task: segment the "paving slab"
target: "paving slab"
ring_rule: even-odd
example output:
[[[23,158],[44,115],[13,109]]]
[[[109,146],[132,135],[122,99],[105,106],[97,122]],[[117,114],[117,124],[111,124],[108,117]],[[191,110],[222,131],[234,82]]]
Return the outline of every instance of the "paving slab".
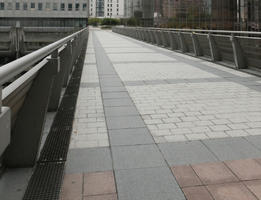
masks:
[[[105,107],[112,107],[127,106],[134,106],[134,105],[131,99],[128,98],[124,99],[126,98],[122,99],[117,99],[118,98],[114,99],[104,99],[103,103]]]
[[[138,128],[145,127],[145,125],[141,117],[139,116],[122,116],[120,117],[113,117],[107,118],[107,123],[108,129],[121,129]]]

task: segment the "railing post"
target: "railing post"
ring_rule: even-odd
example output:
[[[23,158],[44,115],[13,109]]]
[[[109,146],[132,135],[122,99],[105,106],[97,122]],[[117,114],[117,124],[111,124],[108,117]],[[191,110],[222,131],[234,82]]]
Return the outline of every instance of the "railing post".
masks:
[[[183,34],[180,32],[178,34],[181,50],[184,54],[185,53],[187,52],[187,48],[185,42]]]
[[[68,43],[67,41],[67,44],[65,52],[65,61],[66,65],[64,66],[65,70],[65,73],[63,83],[63,87],[66,87],[68,83],[69,79],[70,71],[72,64],[72,44],[70,40]],[[63,67],[63,64],[60,65]]]
[[[196,56],[202,56],[202,52],[201,49],[197,36],[193,33],[191,33],[192,43],[193,41],[193,47],[195,55]]]
[[[213,36],[209,33],[207,37],[208,37],[209,45],[211,56],[212,61],[219,61],[220,59],[220,55],[218,51],[218,49],[214,40]]]
[[[230,38],[230,40],[232,44],[234,60],[235,64],[237,69],[242,69],[246,68],[246,61],[244,55],[244,54],[240,45],[238,41],[238,38],[235,37],[233,33]]]
[[[54,79],[53,85],[52,86],[52,90],[49,103],[48,110],[49,111],[55,111],[58,109],[61,95],[62,87],[64,76],[64,66],[59,64],[61,62],[58,50],[56,50],[56,52],[55,50],[51,56],[51,60],[52,58],[53,65],[57,66],[58,72]]]
[[[7,107],[2,107],[2,86],[0,86],[0,157],[2,157],[2,155],[6,149],[10,142],[11,132],[11,112],[9,108]]]
[[[33,166],[36,162],[42,137],[42,133],[47,109],[49,101],[54,77],[57,73],[57,61],[50,59],[42,68],[34,79],[31,87],[27,95],[21,108],[18,113],[14,124],[12,128],[11,141],[4,155],[4,162],[7,167],[29,167]]]

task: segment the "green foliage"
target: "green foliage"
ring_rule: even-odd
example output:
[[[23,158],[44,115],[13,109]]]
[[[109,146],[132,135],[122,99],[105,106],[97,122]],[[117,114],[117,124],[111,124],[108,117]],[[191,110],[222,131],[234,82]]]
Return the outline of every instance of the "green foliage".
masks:
[[[107,25],[112,26],[119,25],[120,24],[120,20],[119,19],[109,18],[104,18],[103,20],[102,18],[101,25]]]
[[[88,24],[93,26],[97,26],[101,24],[101,19],[97,18],[89,18],[88,20]]]
[[[139,26],[140,24],[140,20],[136,19],[138,18],[132,17],[128,19],[127,20],[127,25],[130,26]]]

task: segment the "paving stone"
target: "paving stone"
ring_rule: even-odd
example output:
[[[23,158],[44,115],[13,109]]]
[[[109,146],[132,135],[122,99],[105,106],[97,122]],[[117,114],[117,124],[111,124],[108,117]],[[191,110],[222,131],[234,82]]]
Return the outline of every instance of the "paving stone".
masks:
[[[106,117],[110,117],[125,116],[139,115],[138,111],[137,110],[134,106],[125,106],[121,107],[105,107],[105,113]]]
[[[244,183],[250,191],[254,193],[255,196],[259,199],[261,199],[261,180],[254,180],[252,181],[245,181]]]
[[[214,200],[206,188],[207,187],[202,186],[199,186],[195,187],[191,187],[183,188],[183,191],[185,195],[187,200]]]
[[[115,173],[117,185],[118,193],[119,200],[167,200],[175,198],[175,200],[186,200],[182,192],[176,182],[170,171],[168,167],[159,167],[157,168],[134,169],[124,170],[116,170]]]
[[[100,81],[101,87],[118,87],[123,86],[123,83],[120,81]]]
[[[67,158],[66,167],[66,173],[73,173],[92,172],[105,171],[112,170],[112,165],[111,154],[109,148],[86,148],[84,149],[73,149],[69,150]]]
[[[115,194],[107,194],[109,195],[104,195],[90,196],[84,197],[84,200],[117,200],[117,195]]]
[[[261,149],[261,135],[257,135],[259,136],[248,136],[244,138],[256,147]]]
[[[150,144],[151,144],[155,143],[154,142],[152,137],[146,128],[142,129],[142,128],[140,129],[127,129],[111,130],[109,131],[110,139],[111,146],[128,145]]]
[[[202,185],[202,183],[199,178],[190,165],[182,165],[180,166],[175,166],[171,168],[172,172],[176,178],[177,181],[180,187],[185,187],[198,186]]]
[[[107,92],[105,93],[110,92],[126,92],[126,88],[122,86],[123,87],[102,87],[101,90],[103,92]]]
[[[132,101],[130,100],[132,99],[126,98],[122,99],[104,99],[104,101],[103,102],[105,107],[110,107],[125,106],[132,106],[134,105]]]
[[[193,141],[189,142],[180,142],[170,143],[160,144],[158,145],[164,157],[171,166],[176,165],[181,165],[208,162],[212,162],[217,160],[215,156],[199,141]]]
[[[84,195],[87,196],[99,195],[112,194],[116,193],[115,183],[114,179],[114,175],[112,171],[108,171],[106,172],[88,173],[84,175]]]
[[[102,95],[104,99],[112,99],[119,98],[117,99],[126,98],[130,98],[127,92],[105,92],[107,93],[103,93]]]
[[[219,159],[223,161],[226,160],[232,160],[243,159],[251,157],[253,158],[260,157],[261,153],[261,152],[250,143],[246,140],[242,138],[222,138],[224,139],[220,139],[204,140],[203,142]]]
[[[228,184],[223,184],[207,186],[208,189],[215,200],[257,200],[253,194],[241,183],[226,183]]]
[[[64,178],[61,194],[61,200],[69,200],[73,199],[80,200],[82,199],[83,189],[83,174],[81,173],[77,173],[79,174],[66,174]]]
[[[120,117],[113,117],[107,118],[107,123],[108,129],[122,129],[127,128],[125,129],[132,128],[140,128],[145,127],[145,125],[141,117],[139,116],[124,116]]]
[[[225,161],[226,164],[240,180],[246,180],[261,179],[261,166],[258,162],[253,159],[246,159],[244,160],[239,160],[229,161]]]
[[[126,169],[139,168],[154,167],[165,166],[166,165],[163,158],[158,149],[156,145],[138,145],[134,146],[122,146],[112,147],[112,151],[114,167],[116,169]]]
[[[223,162],[216,162],[212,163],[208,163],[198,164],[192,165],[192,167],[201,180],[205,185],[216,184],[232,182],[237,182],[238,180],[236,176],[229,170]]]

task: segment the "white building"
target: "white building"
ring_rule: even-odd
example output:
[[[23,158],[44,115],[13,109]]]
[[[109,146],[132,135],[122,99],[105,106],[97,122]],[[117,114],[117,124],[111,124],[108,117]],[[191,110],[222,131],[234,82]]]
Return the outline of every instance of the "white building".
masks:
[[[85,26],[89,15],[88,10],[88,0],[0,0],[0,25],[6,25],[15,23],[16,21],[20,21],[22,25],[41,26]]]
[[[90,17],[94,17],[109,18],[123,18],[124,16],[124,0],[89,0],[89,9]]]

